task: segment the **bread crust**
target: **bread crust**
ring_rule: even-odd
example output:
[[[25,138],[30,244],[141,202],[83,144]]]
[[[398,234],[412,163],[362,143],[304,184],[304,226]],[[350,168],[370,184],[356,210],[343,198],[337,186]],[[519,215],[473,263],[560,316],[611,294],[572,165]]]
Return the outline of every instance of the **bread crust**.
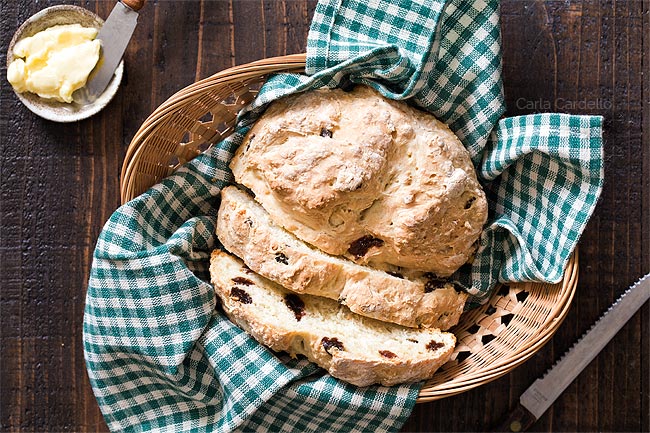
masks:
[[[273,103],[247,134],[230,165],[237,181],[250,189],[275,222],[301,239],[332,255],[343,255],[356,262],[384,269],[397,266],[434,273],[441,277],[449,276],[470,258],[487,217],[487,201],[477,178],[467,150],[447,126],[430,115],[400,102],[388,100],[367,86],[358,86],[350,92],[339,90],[319,90],[284,98]]]
[[[456,291],[452,284],[434,281],[423,276],[416,279],[402,278],[337,257],[330,256],[308,245],[272,222],[268,214],[250,195],[234,186],[229,186],[222,191],[217,223],[217,236],[226,249],[242,259],[250,269],[294,292],[312,294],[333,299],[347,306],[357,314],[411,327],[431,327],[445,330],[455,325],[462,314],[467,297],[466,293]]]
[[[286,298],[291,292],[249,270],[240,259],[216,249],[212,254],[210,269],[212,284],[225,312],[230,319],[262,344],[276,351],[287,351],[291,356],[303,355],[326,370],[333,376],[358,386],[377,384],[388,386],[409,382],[425,380],[431,377],[439,367],[447,361],[453,352],[456,340],[453,334],[435,329],[413,329],[385,323],[353,314],[345,307],[329,299],[307,295],[300,295],[296,302],[301,308],[288,308]]]

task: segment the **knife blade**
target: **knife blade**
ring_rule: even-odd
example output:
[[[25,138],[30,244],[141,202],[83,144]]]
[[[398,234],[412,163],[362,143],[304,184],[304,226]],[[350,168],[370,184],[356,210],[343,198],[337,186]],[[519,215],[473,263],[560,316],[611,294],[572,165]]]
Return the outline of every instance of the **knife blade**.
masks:
[[[86,85],[73,93],[73,98],[76,102],[84,104],[90,103],[99,97],[106,88],[114,74],[116,69],[120,62],[137,24],[138,12],[144,4],[145,0],[123,0],[117,2],[110,14],[99,31],[97,37],[101,42],[101,52],[100,59],[88,78]]]
[[[627,289],[575,344],[547,371],[543,377],[536,380],[520,397],[518,405],[502,423],[492,431],[505,432],[515,432],[524,431],[534,423],[551,405],[629,320],[644,304],[650,297],[650,274],[647,274]]]

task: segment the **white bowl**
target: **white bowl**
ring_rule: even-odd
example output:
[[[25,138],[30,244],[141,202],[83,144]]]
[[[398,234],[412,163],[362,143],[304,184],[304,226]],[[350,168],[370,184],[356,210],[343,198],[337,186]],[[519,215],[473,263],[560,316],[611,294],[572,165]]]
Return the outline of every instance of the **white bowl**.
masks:
[[[85,105],[74,103],[65,103],[39,97],[38,95],[28,92],[19,93],[14,91],[20,101],[32,112],[45,119],[57,122],[75,122],[89,117],[99,112],[109,103],[116,93],[121,83],[124,65],[122,60],[116,70],[112,79],[103,93],[92,103]],[[86,9],[72,5],[60,5],[44,9],[27,19],[16,31],[9,45],[7,56],[7,67],[16,58],[13,53],[14,44],[22,39],[33,35],[52,26],[78,23],[85,27],[93,27],[100,29],[104,21],[94,13]]]

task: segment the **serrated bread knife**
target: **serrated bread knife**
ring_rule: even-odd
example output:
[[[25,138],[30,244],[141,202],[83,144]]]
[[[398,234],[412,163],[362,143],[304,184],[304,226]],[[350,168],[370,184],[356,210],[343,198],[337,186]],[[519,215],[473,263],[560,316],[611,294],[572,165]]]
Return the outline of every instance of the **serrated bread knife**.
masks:
[[[110,82],[131,38],[137,24],[138,12],[144,5],[145,0],[122,0],[117,2],[110,14],[99,31],[97,37],[101,42],[101,53],[99,61],[91,73],[85,86],[73,92],[73,98],[77,103],[84,104],[90,103],[97,99],[104,91]]]
[[[536,380],[520,397],[519,403],[506,420],[493,430],[500,432],[517,432],[526,430],[541,416],[581,372],[585,368],[650,297],[650,274],[647,274],[622,294],[617,300],[591,327],[556,363],[543,377]]]

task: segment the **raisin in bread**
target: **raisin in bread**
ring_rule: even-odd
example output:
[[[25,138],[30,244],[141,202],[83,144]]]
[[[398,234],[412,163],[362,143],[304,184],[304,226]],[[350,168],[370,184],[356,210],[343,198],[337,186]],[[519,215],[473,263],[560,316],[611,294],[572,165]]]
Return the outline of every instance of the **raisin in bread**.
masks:
[[[487,203],[467,150],[447,126],[429,114],[409,106],[403,102],[388,100],[367,86],[358,86],[350,92],[339,90],[316,90],[284,98],[273,103],[249,131],[230,165],[237,182],[250,189],[275,222],[301,239],[332,255],[344,255],[356,262],[383,269],[397,266],[434,273],[440,277],[448,277],[471,257],[487,217]]]
[[[294,356],[303,355],[326,370],[333,376],[358,386],[377,384],[388,386],[428,379],[452,355],[456,340],[453,334],[433,329],[414,329],[386,323],[356,315],[335,301],[321,297],[295,294],[256,274],[246,267],[240,259],[216,249],[212,254],[210,269],[212,282],[223,308],[230,320],[246,331],[262,344],[276,351],[285,351]]]
[[[294,292],[317,295],[337,300],[358,314],[411,327],[433,327],[445,330],[456,324],[462,314],[467,297],[466,293],[456,291],[452,284],[426,278],[412,280],[357,264],[345,259],[328,255],[308,245],[272,222],[268,214],[250,195],[234,186],[229,186],[222,191],[217,223],[217,236],[226,249],[242,259],[250,269]]]

